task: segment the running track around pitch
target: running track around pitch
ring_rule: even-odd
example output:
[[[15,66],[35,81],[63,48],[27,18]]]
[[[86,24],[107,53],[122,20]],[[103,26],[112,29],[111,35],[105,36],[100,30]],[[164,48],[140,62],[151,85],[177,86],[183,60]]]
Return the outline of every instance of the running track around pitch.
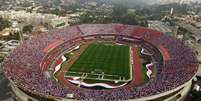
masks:
[[[139,85],[143,83],[144,81],[142,67],[140,60],[139,54],[139,50],[137,49],[140,49],[136,47],[132,47],[133,55],[133,68],[134,66],[133,70],[133,74],[134,78],[133,82],[135,85]]]
[[[87,45],[82,47],[80,51],[78,52],[78,56],[76,56],[72,59],[71,59],[67,62],[69,63],[65,65],[61,70],[59,74],[59,78],[58,78],[61,83],[66,86],[71,88],[72,89],[76,86],[72,84],[65,78],[66,71],[67,72],[73,64],[73,62],[74,64],[76,60],[77,60],[87,47],[88,45],[87,43]]]
[[[133,57],[132,56],[133,60],[133,70],[132,68],[133,72],[133,75],[131,75],[135,78],[131,81],[131,84],[138,85],[142,84],[144,81],[142,67],[140,60],[138,47],[132,47],[132,51]],[[62,72],[64,71],[68,71],[69,70],[69,66],[64,66],[64,67],[61,71],[60,75],[59,76],[59,81],[63,83],[61,84],[63,84],[71,88],[74,88],[75,86],[73,84],[69,83],[69,81],[64,77],[66,72]],[[70,64],[73,64],[74,63],[76,59],[72,59]],[[82,53],[84,50],[81,51],[81,52]],[[77,59],[79,57],[78,55]]]

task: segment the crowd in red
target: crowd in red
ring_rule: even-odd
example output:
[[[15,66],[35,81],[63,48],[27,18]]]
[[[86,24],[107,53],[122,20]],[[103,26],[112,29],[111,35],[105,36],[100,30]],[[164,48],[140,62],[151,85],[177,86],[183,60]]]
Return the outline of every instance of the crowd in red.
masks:
[[[39,37],[26,41],[13,51],[5,60],[3,64],[4,68],[4,73],[8,79],[9,79],[19,87],[28,90],[29,92],[37,94],[41,96],[50,96],[64,98],[68,98],[67,94],[73,94],[73,99],[82,100],[91,100],[91,99],[96,101],[101,100],[107,101],[112,100],[124,100],[138,98],[158,94],[175,88],[183,84],[191,79],[195,74],[197,70],[198,65],[196,57],[192,50],[184,45],[183,43],[170,36],[167,36],[162,33],[144,28],[136,26],[117,24],[96,24],[92,25],[84,25],[76,26],[58,30],[54,30],[47,33],[43,34]],[[57,83],[47,78],[44,74],[44,71],[51,67],[47,67],[51,64],[50,62],[52,61],[64,51],[70,48],[80,41],[85,37],[89,35],[93,35],[98,36],[99,34],[103,34],[107,36],[107,34],[117,36],[115,40],[120,41],[125,36],[129,36],[140,40],[140,46],[154,53],[152,56],[154,58],[154,62],[157,66],[158,71],[156,77],[145,85],[140,86],[136,87],[129,83],[125,87],[121,87],[116,89],[104,90],[91,90],[75,87],[77,88],[72,88],[64,87]],[[54,49],[47,53],[43,51],[47,46],[52,44],[56,40],[64,40],[64,42],[59,45]],[[159,44],[160,46],[161,44],[166,51],[169,52],[169,58],[167,59],[160,58]],[[45,61],[48,65],[44,65]],[[44,69],[43,65],[47,66]],[[78,40],[74,40],[75,37]]]

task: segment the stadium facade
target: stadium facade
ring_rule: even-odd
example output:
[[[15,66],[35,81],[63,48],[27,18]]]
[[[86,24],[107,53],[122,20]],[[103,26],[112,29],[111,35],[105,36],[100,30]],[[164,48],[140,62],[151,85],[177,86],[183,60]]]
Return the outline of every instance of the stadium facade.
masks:
[[[55,30],[45,33],[38,37],[27,41],[22,44],[11,53],[5,60],[3,64],[4,68],[4,73],[9,80],[11,84],[13,91],[22,101],[58,101],[81,100],[105,101],[118,100],[142,101],[151,100],[181,101],[183,100],[191,88],[192,80],[196,75],[198,66],[198,62],[195,55],[191,49],[186,46],[181,42],[170,36],[165,35],[164,33],[142,27],[138,26],[125,25],[121,24],[86,24],[82,25],[69,27],[63,29]],[[148,83],[140,86],[135,87],[133,83],[135,80],[135,78],[125,86],[113,89],[103,90],[97,90],[87,89],[75,86],[66,81],[67,88],[51,79],[51,71],[48,75],[44,74],[45,72],[55,70],[52,65],[53,61],[66,51],[71,50],[82,43],[89,40],[110,40],[123,43],[124,42],[135,44],[147,50],[151,55],[154,64],[157,68],[157,73],[155,77],[151,77]]]

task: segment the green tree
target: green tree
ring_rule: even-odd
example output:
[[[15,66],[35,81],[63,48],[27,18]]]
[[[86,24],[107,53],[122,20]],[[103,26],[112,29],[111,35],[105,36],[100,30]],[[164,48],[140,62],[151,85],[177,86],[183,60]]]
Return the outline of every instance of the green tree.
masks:
[[[10,22],[7,20],[0,17],[0,31],[4,30],[3,29],[11,26],[11,22]]]
[[[27,33],[32,32],[33,28],[33,26],[31,25],[27,25],[23,27],[23,33]]]
[[[87,13],[80,16],[80,23],[92,23],[94,19],[94,17],[89,13]]]
[[[201,101],[201,92],[199,92],[193,91],[192,94],[192,100],[195,101]]]
[[[127,12],[127,7],[124,6],[120,4],[115,4],[117,5],[114,5],[112,17],[113,17],[113,22],[119,22],[124,15],[125,17],[125,15]]]

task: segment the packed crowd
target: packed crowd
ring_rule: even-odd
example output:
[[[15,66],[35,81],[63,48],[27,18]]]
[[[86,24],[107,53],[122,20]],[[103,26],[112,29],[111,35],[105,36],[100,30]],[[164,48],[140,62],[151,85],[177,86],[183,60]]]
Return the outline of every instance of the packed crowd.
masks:
[[[59,40],[63,40],[67,41],[76,37],[100,33],[105,33],[103,34],[112,33],[116,33],[126,35],[130,35],[135,36],[136,33],[138,34],[142,32],[134,32],[138,28],[135,26],[131,26],[115,27],[115,24],[109,24],[105,25],[82,25],[73,27],[69,27],[64,29],[50,31],[49,33],[45,33],[39,37],[33,39],[25,42],[19,47],[14,50],[5,60],[3,65],[5,67],[4,71],[5,75],[17,85],[34,93],[37,93],[41,95],[48,95],[65,98],[68,94],[72,94],[75,96],[72,98],[79,100],[115,100],[123,100],[143,97],[153,95],[167,91],[173,89],[178,86],[185,83],[192,78],[195,74],[197,70],[197,60],[194,54],[191,49],[185,46],[180,42],[169,36],[162,35],[152,35],[155,31],[148,32],[152,36],[157,36],[157,38],[153,38],[150,40],[147,39],[146,41],[151,41],[150,44],[141,43],[143,44],[141,46],[148,50],[152,51],[154,59],[158,66],[158,71],[157,77],[152,80],[147,84],[139,87],[133,87],[131,83],[121,88],[110,90],[88,90],[80,88],[72,88],[64,87],[57,83],[45,77],[43,72],[41,68],[41,61],[51,61],[63,51],[71,47],[73,45],[68,43],[64,43],[57,51],[48,53],[48,55],[42,50],[55,41]],[[167,49],[171,56],[171,60],[163,61],[158,57],[160,57],[160,53],[155,47],[161,44]],[[148,29],[142,33],[147,33]],[[117,30],[121,27],[122,29]],[[50,56],[47,58],[43,57]]]

